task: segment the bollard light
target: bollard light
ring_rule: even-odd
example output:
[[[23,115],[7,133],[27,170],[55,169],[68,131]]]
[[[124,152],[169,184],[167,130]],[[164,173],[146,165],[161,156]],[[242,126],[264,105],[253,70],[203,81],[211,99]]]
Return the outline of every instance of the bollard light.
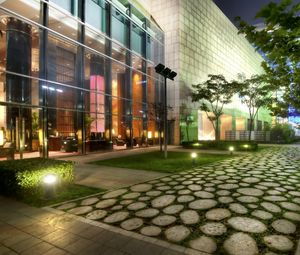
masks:
[[[43,177],[43,182],[48,185],[51,185],[57,182],[57,176],[53,174],[48,174]]]
[[[235,147],[231,146],[229,148],[230,154],[233,154],[234,148]]]
[[[191,154],[192,161],[192,165],[195,166],[197,155],[197,153],[193,152]]]
[[[42,180],[44,184],[45,192],[45,197],[46,199],[50,199],[54,197],[55,195],[55,190],[56,184],[58,180],[57,176],[53,174],[48,174],[44,176]]]

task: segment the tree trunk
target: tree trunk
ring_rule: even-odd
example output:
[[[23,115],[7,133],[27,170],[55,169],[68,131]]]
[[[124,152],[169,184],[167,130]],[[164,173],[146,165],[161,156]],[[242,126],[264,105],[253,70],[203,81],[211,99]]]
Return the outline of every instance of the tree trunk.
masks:
[[[187,123],[186,126],[186,131],[187,137],[187,141],[189,141],[189,127]]]
[[[251,140],[251,134],[253,125],[253,121],[250,117],[249,133],[248,141],[250,142]]]
[[[220,141],[220,137],[219,122],[219,118],[216,119],[215,134],[215,139],[218,143]]]

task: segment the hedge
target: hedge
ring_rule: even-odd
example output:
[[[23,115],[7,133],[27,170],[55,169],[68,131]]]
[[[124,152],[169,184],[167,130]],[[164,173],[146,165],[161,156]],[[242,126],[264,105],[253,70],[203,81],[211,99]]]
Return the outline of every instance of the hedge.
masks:
[[[60,187],[73,183],[74,179],[73,168],[73,163],[69,161],[63,161],[51,159],[34,158],[34,159],[11,160],[5,161],[0,161],[0,193],[6,195],[12,196],[23,197],[29,195],[39,195],[44,192],[42,179],[46,175],[51,173],[58,177],[58,182],[56,186],[59,188]]]
[[[208,149],[223,150],[229,150],[229,146],[233,146],[235,151],[255,151],[258,149],[258,145],[256,142],[250,141],[252,142],[246,141],[196,141],[192,141],[186,142],[188,141],[184,141],[181,143],[184,148],[201,149],[210,150]]]

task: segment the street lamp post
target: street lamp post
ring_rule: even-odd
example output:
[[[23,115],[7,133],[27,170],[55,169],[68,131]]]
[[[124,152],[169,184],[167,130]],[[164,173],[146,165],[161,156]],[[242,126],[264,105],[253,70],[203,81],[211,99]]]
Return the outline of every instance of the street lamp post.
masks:
[[[167,79],[174,80],[174,79],[177,75],[177,73],[169,68],[160,63],[155,68],[156,72],[164,77],[164,157],[167,158],[167,138],[168,140],[167,131]]]

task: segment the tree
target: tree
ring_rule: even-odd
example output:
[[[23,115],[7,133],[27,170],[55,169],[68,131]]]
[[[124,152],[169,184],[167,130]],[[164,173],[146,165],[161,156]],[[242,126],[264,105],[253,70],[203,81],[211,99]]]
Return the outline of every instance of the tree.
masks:
[[[231,102],[232,97],[235,93],[235,87],[233,86],[235,83],[227,81],[223,75],[217,75],[209,74],[208,77],[209,79],[202,83],[195,85],[191,85],[196,90],[192,94],[192,101],[197,102],[201,101],[200,104],[200,109],[206,113],[207,117],[211,122],[215,132],[215,137],[216,141],[220,141],[220,118],[223,113],[223,106]],[[209,113],[213,113],[213,116],[209,115]]]
[[[300,17],[298,14],[300,10],[300,3],[294,4],[292,0],[282,0],[279,4],[272,2],[264,7],[257,13],[256,18],[263,19],[263,29],[257,29],[257,27],[250,25],[245,22],[238,17],[235,19],[238,21],[239,33],[245,34],[247,39],[256,47],[256,49],[264,54],[266,60],[263,64],[266,74],[264,80],[271,85],[277,87],[278,90],[284,88],[283,99],[291,103],[296,108],[300,108],[300,39]]]
[[[190,125],[194,122],[191,109],[187,107],[188,106],[184,103],[182,103],[182,105],[180,107],[180,113],[181,121],[185,123],[187,139],[188,142],[189,140],[189,129]]]
[[[248,139],[251,140],[251,134],[254,129],[254,121],[260,108],[265,106],[269,106],[272,102],[272,98],[273,94],[268,85],[264,85],[262,76],[256,75],[250,76],[252,78],[246,79],[244,75],[238,74],[239,80],[237,83],[239,85],[237,92],[241,100],[241,102],[247,106],[249,113],[249,135]]]

